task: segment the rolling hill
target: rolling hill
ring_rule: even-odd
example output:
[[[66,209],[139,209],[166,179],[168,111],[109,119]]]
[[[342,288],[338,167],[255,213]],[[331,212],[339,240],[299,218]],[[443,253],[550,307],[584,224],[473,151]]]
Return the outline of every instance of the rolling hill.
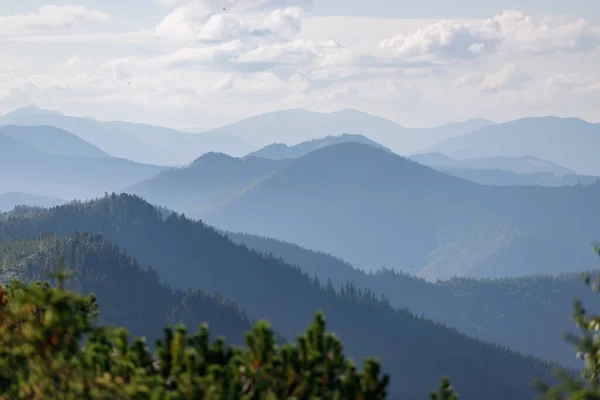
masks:
[[[330,136],[319,139],[315,139],[292,146],[281,143],[275,143],[267,146],[257,151],[251,153],[246,156],[258,157],[277,160],[286,159],[293,159],[298,158],[320,148],[338,143],[353,142],[369,145],[391,151],[362,135],[352,134],[343,134],[338,136]]]
[[[329,328],[343,338],[346,350],[356,361],[371,355],[377,356],[392,376],[391,398],[418,398],[438,381],[440,375],[450,375],[464,399],[475,399],[485,391],[489,399],[529,399],[533,394],[527,382],[534,377],[547,380],[554,366],[507,350],[471,339],[443,326],[390,306],[388,302],[373,293],[348,285],[338,291],[301,272],[298,268],[235,244],[206,225],[175,215],[163,219],[153,206],[134,196],[114,195],[88,203],[73,204],[22,216],[16,213],[0,222],[0,243],[36,236],[43,232],[54,232],[59,235],[67,235],[77,231],[87,231],[102,235],[125,249],[143,265],[151,263],[164,281],[176,288],[194,286],[208,292],[217,292],[241,305],[251,318],[265,317],[273,324],[274,328],[288,337],[304,329],[318,308],[325,312]],[[122,279],[124,285],[130,280]]]
[[[431,128],[421,129],[411,129],[403,127],[389,120],[353,109],[347,109],[329,113],[323,113],[300,109],[292,109],[271,112],[251,117],[228,125],[213,129],[207,132],[222,133],[237,137],[261,146],[265,146],[275,143],[284,143],[288,145],[293,145],[317,138],[321,138],[333,135],[352,134],[360,134],[383,145],[400,154],[406,154],[417,151],[441,141],[494,123],[483,119],[478,119]]]
[[[344,258],[357,267],[368,270],[385,267],[416,273],[429,279],[446,278],[453,276],[488,277],[515,276],[538,273],[559,273],[585,269],[592,259],[586,250],[590,242],[600,238],[600,227],[594,222],[600,218],[600,184],[584,187],[488,187],[447,175],[388,152],[356,143],[344,143],[322,148],[296,160],[220,207],[202,215],[203,220],[222,229],[277,238]]]
[[[471,158],[507,156],[511,157],[530,156],[552,161],[581,174],[600,175],[600,158],[597,150],[600,146],[600,124],[594,124],[575,118],[543,117],[545,118],[526,118],[505,123],[488,126],[445,141],[429,147],[425,152],[438,152],[460,159]]]
[[[39,150],[24,142],[0,133],[0,187],[7,192],[22,192],[36,195],[62,198],[67,199],[96,197],[108,191],[118,190],[153,176],[166,169],[166,167],[140,164],[129,160],[106,157],[85,157],[53,154]]]

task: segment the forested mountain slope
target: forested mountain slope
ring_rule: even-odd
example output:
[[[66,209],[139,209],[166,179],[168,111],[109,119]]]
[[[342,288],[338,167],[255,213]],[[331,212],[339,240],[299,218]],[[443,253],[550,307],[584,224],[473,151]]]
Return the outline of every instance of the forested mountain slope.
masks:
[[[533,378],[549,379],[552,365],[471,339],[445,327],[417,317],[406,311],[398,311],[370,292],[358,291],[354,285],[345,286],[338,294],[331,285],[324,287],[298,269],[277,259],[263,256],[244,247],[236,245],[209,226],[174,215],[163,220],[154,207],[134,196],[113,196],[88,203],[74,204],[20,216],[14,213],[0,223],[0,241],[36,236],[43,232],[53,232],[62,235],[84,230],[105,235],[110,240],[123,247],[143,264],[152,264],[162,279],[178,288],[193,285],[205,291],[218,293],[237,302],[253,318],[266,317],[278,331],[288,336],[304,330],[316,310],[323,310],[327,316],[329,328],[344,338],[347,351],[356,361],[371,355],[378,357],[393,377],[392,397],[419,398],[443,375],[450,375],[465,399],[476,399],[484,391],[490,394],[490,399],[529,399],[532,394],[528,382]]]
[[[183,323],[193,330],[202,322],[207,322],[215,335],[225,335],[231,343],[242,344],[244,332],[250,328],[250,322],[244,312],[235,304],[218,297],[210,296],[197,289],[175,290],[161,283],[155,270],[150,267],[142,268],[135,259],[99,235],[91,235],[87,233],[76,233],[63,238],[52,234],[41,235],[37,240],[19,240],[0,243],[0,283],[7,284],[15,278],[23,282],[47,279],[47,273],[55,271],[61,255],[67,269],[75,273],[68,283],[68,288],[85,294],[94,293],[98,299],[101,313],[101,322],[105,324],[124,326],[134,335],[148,337],[150,343],[162,335],[164,326]]]
[[[432,283],[412,275],[385,270],[374,273],[367,273],[340,259],[327,254],[304,249],[296,245],[269,238],[237,233],[226,232],[227,236],[235,242],[264,253],[279,257],[289,263],[300,266],[302,270],[325,281],[330,278],[335,288],[352,281],[359,288],[372,290],[387,297],[394,306],[407,308],[413,312],[447,324],[470,336],[500,344],[537,357],[548,358],[576,368],[581,367],[581,362],[573,357],[572,346],[559,335],[548,335],[548,332],[566,332],[572,330],[572,322],[569,317],[573,300],[579,298],[594,311],[599,297],[586,287],[578,273],[555,276],[535,276],[499,279],[479,279],[458,278]],[[600,259],[586,268],[600,267]],[[591,271],[593,275],[599,273],[596,269]]]
[[[342,143],[317,150],[296,160],[223,206],[203,215],[204,221],[224,230],[250,233],[284,240],[346,259],[357,267],[368,270],[386,267],[415,273],[430,279],[458,276],[481,277],[517,276],[540,273],[556,273],[583,270],[594,258],[589,252],[589,242],[600,238],[600,227],[595,221],[600,220],[600,184],[583,187],[565,187],[555,188],[528,186],[500,187],[483,186],[439,172],[383,150],[355,143]]]

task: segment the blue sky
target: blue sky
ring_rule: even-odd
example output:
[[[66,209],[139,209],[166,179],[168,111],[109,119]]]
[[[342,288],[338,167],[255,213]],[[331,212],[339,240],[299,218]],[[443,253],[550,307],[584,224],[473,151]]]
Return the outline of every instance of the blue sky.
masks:
[[[162,124],[177,127],[214,126],[263,112],[287,108],[306,108],[325,112],[351,107],[384,116],[407,126],[428,126],[480,116],[500,121],[529,116],[557,115],[578,117],[600,123],[600,0],[500,0],[496,1],[454,0],[371,0],[367,1],[317,0],[24,0],[0,2],[0,113],[31,104],[70,114]]]

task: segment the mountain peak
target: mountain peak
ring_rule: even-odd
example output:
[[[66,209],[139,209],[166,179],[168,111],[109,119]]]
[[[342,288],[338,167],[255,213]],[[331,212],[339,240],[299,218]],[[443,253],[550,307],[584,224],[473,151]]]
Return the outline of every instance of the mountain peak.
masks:
[[[192,165],[197,164],[203,162],[223,162],[225,163],[237,160],[236,158],[220,152],[207,152],[196,159],[192,163]]]
[[[64,115],[56,111],[43,109],[37,106],[33,105],[29,105],[21,108],[16,109],[3,115],[4,116],[22,117],[26,116],[43,114],[48,115],[55,115],[60,116]]]

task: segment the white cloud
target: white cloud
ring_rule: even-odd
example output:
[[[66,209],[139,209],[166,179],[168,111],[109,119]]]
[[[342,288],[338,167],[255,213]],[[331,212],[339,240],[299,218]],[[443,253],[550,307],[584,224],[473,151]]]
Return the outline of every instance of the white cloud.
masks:
[[[499,71],[487,74],[484,78],[483,81],[479,87],[483,92],[496,92],[501,90],[514,89],[520,89],[522,85],[531,79],[530,75],[522,72],[518,66],[514,64],[508,64]]]
[[[164,16],[130,32],[90,33],[90,24],[107,22],[106,18],[86,19],[75,12],[77,22],[46,24],[45,32],[31,22],[18,33],[30,32],[46,36],[13,38],[3,42],[0,54],[0,110],[34,103],[51,108],[60,105],[78,110],[82,113],[112,119],[106,110],[132,120],[154,118],[192,125],[214,125],[272,109],[301,107],[326,110],[355,107],[394,119],[405,125],[422,126],[481,116],[501,120],[535,112],[542,115],[560,112],[592,119],[600,119],[593,99],[600,91],[600,56],[597,26],[580,19],[550,18],[536,20],[519,11],[506,11],[482,20],[384,20],[359,17],[308,17],[302,8],[308,1],[264,0],[162,0]],[[8,17],[13,25],[24,15],[43,15],[39,10],[33,13]],[[76,26],[83,34],[71,34]]]
[[[453,81],[453,86],[457,88],[463,87],[466,86],[474,86],[479,84],[483,81],[484,77],[479,73],[469,73],[460,77]]]
[[[41,6],[36,12],[6,16],[0,16],[0,35],[7,37],[10,36],[20,36],[33,33],[46,33],[56,31],[77,31],[95,24],[104,24],[110,21],[110,15],[101,11],[91,10],[79,5],[56,6],[52,5]]]
[[[204,0],[193,2],[184,2],[170,13],[156,26],[156,35],[186,40],[213,41],[219,42],[248,37],[281,36],[285,37],[292,36],[300,32],[301,28],[300,20],[301,14],[301,9],[296,7],[280,8],[273,10],[265,16],[247,14],[247,10],[259,7],[267,9],[274,6],[285,6],[290,1],[259,1],[255,2],[229,1],[226,8],[222,2]]]
[[[161,65],[178,67],[182,66],[213,65],[222,66],[233,60],[236,56],[241,54],[246,49],[246,45],[241,40],[237,40],[223,44],[200,47],[183,48],[173,53],[156,58],[154,62]]]
[[[443,20],[426,26],[411,34],[401,34],[380,41],[373,55],[380,61],[395,63],[420,62],[442,63],[470,59],[497,52],[510,53],[545,53],[561,51],[570,52],[583,52],[600,48],[600,26],[595,26],[583,19],[569,20],[546,18],[538,23],[531,17],[521,11],[509,10],[498,14],[491,18],[477,21],[466,21]]]

